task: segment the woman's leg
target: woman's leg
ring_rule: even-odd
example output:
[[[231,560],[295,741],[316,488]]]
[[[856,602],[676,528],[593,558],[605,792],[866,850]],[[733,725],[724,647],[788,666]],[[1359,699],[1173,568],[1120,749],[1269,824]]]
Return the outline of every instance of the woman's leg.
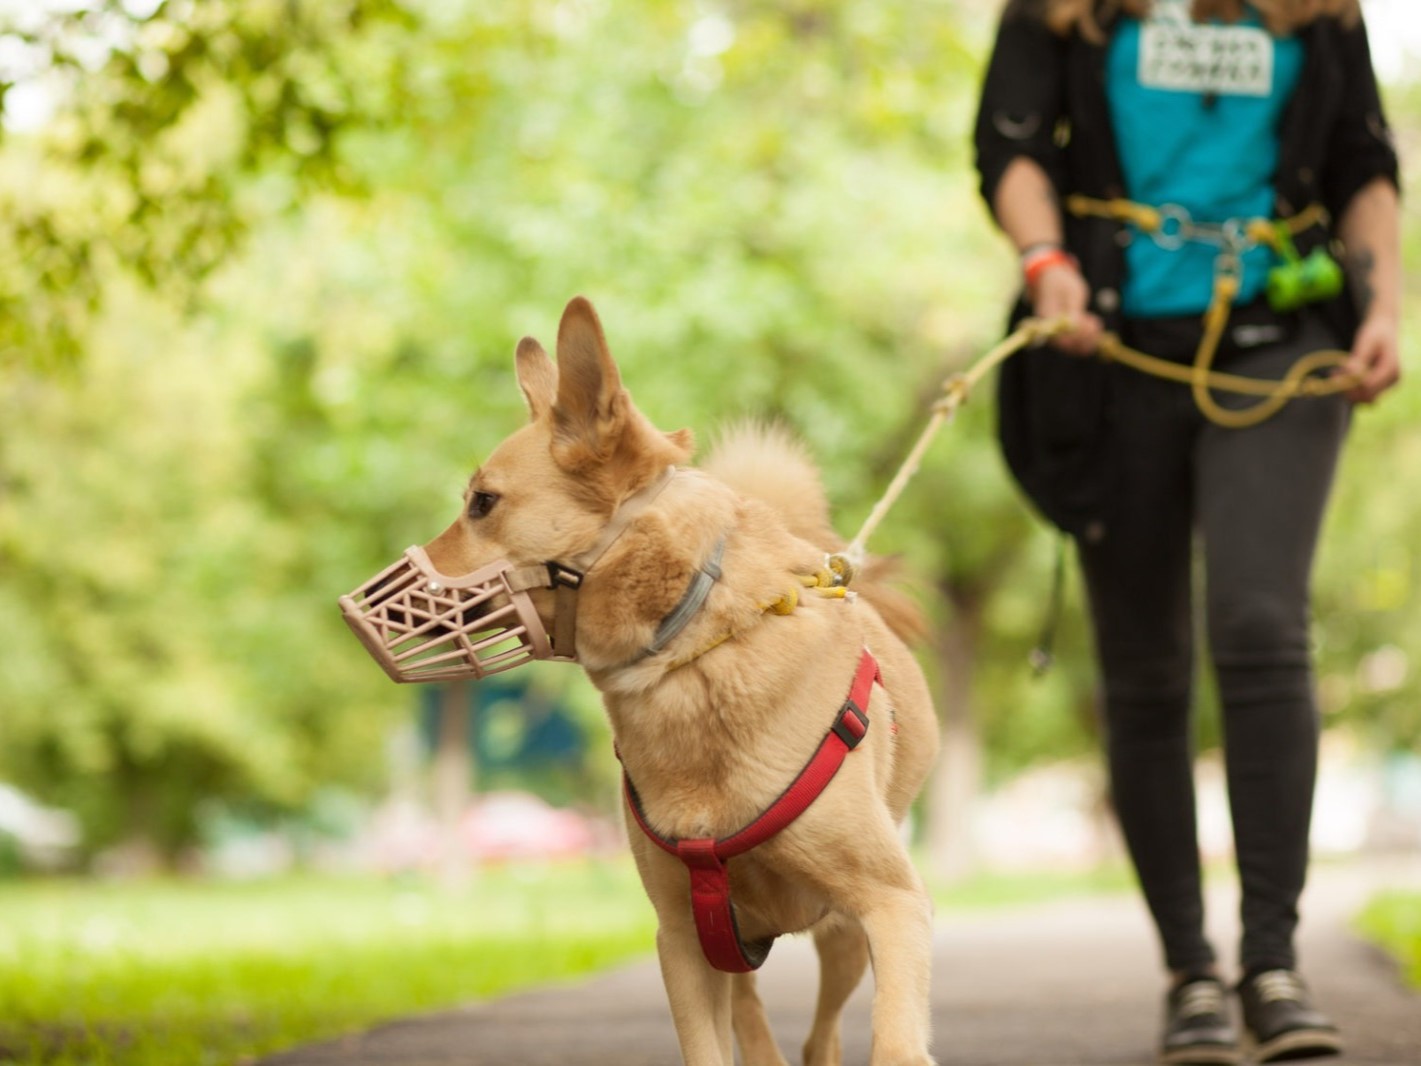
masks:
[[[1192,455],[1197,428],[1186,389],[1122,373],[1113,456],[1119,467],[1116,500],[1100,542],[1079,544],[1103,682],[1106,743],[1113,803],[1145,897],[1161,937],[1167,966],[1176,972],[1199,973],[1211,970],[1215,955],[1204,935],[1200,867],[1196,832],[1191,729],[1192,631],[1190,606],[1192,541]]]
[[[1336,398],[1296,400],[1264,424],[1243,430],[1206,426],[1198,440],[1196,502],[1205,554],[1208,638],[1222,705],[1227,776],[1242,892],[1243,937],[1240,962],[1245,972],[1296,967],[1293,939],[1308,857],[1308,836],[1317,759],[1318,719],[1309,652],[1309,580],[1319,529],[1348,420],[1346,401]],[[1279,377],[1301,353],[1336,345],[1319,324],[1306,324],[1294,341],[1240,357],[1230,370],[1259,377]]]

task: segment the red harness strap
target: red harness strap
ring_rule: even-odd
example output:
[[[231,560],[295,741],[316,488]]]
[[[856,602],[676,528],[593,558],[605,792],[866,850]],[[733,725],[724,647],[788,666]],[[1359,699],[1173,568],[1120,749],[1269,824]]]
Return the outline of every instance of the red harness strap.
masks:
[[[848,697],[816,752],[781,796],[747,826],[724,838],[677,839],[660,835],[648,821],[630,777],[624,772],[624,787],[629,806],[639,826],[653,842],[685,863],[690,874],[692,907],[700,942],[706,957],[715,968],[727,972],[748,972],[758,969],[769,953],[774,937],[747,943],[740,938],[730,892],[725,860],[756,847],[788,826],[812,804],[833,778],[847,754],[857,747],[870,726],[866,711],[874,681],[882,683],[878,664],[866,648],[861,655]]]

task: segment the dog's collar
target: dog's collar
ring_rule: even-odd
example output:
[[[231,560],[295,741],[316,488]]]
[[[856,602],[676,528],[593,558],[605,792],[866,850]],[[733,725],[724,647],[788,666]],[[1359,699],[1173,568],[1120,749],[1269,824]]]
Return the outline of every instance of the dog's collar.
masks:
[[[724,556],[727,538],[724,534],[717,541],[705,563],[696,571],[679,602],[660,622],[651,641],[638,652],[626,665],[632,665],[661,652],[678,635],[682,632],[704,605],[714,585],[722,576],[721,562]]]

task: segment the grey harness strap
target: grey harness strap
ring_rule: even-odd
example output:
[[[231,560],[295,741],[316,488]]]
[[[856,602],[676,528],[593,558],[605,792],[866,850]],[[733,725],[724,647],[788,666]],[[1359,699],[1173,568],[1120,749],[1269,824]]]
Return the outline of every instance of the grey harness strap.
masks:
[[[651,640],[632,661],[636,662],[661,652],[671,640],[680,633],[703,606],[713,586],[722,576],[721,564],[726,546],[726,538],[724,534],[716,543],[708,559],[695,574],[677,606],[663,618]]]

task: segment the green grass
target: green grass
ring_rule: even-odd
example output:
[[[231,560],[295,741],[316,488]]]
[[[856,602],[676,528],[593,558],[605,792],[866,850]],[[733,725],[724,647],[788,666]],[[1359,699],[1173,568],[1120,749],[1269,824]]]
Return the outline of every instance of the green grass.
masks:
[[[1383,893],[1372,901],[1358,918],[1358,927],[1365,936],[1385,949],[1397,960],[1406,979],[1414,986],[1421,988],[1421,892],[1397,892]]]
[[[1033,904],[1074,896],[1132,892],[1137,884],[1132,873],[1126,865],[1113,865],[1092,869],[978,874],[960,883],[948,885],[929,884],[934,900],[940,910],[967,909]]]
[[[629,860],[486,869],[464,891],[445,891],[427,882],[303,877],[248,883],[161,881],[110,884],[80,881],[0,882],[0,1062],[39,1066],[231,1066],[278,1049],[367,1027],[384,1020],[582,975],[653,950],[654,918]],[[933,893],[941,911],[1030,903],[1071,895],[1131,889],[1130,874],[1124,868],[1078,873],[983,875]]]
[[[66,882],[0,884],[0,1061],[51,1066],[222,1066],[291,1045],[360,1028],[387,1018],[486,997],[530,984],[567,979],[653,949],[654,919],[629,862],[486,870],[467,890],[451,893],[421,882],[302,878],[248,884],[164,882],[117,884]]]

